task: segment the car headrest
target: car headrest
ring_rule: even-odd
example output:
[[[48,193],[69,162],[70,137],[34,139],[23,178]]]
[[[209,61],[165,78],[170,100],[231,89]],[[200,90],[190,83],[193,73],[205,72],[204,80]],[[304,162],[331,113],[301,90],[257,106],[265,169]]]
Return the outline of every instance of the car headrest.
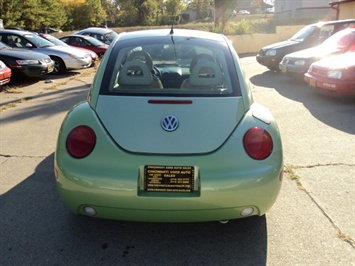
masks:
[[[151,85],[153,81],[153,78],[150,70],[146,64],[140,61],[136,60],[132,61],[129,61],[124,64],[120,71],[118,81],[120,85],[127,85],[144,86]]]
[[[221,70],[216,63],[203,59],[202,59],[198,61],[198,62],[192,70],[192,71],[189,78],[189,83],[194,86],[204,86],[213,87],[221,85],[223,85],[223,74]]]

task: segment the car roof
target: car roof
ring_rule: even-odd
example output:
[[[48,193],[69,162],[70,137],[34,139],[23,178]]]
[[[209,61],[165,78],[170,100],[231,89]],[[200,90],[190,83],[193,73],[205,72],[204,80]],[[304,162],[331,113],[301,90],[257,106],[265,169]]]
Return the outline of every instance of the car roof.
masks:
[[[27,31],[14,30],[10,30],[6,29],[4,30],[0,30],[0,33],[10,33],[14,34],[23,35],[31,34],[36,35],[35,33]]]
[[[70,34],[70,35],[61,36],[60,39],[63,38],[73,37],[77,37],[85,39],[95,39],[91,36],[85,35],[74,34]]]
[[[318,26],[320,27],[326,25],[342,24],[345,23],[355,23],[355,19],[345,19],[347,20],[342,20],[326,21],[322,21],[315,23],[309,25],[312,25]]]
[[[216,41],[225,42],[225,37],[221,34],[215,33],[196,30],[184,29],[173,29],[173,34],[170,34],[171,30],[170,28],[165,28],[167,29],[153,29],[136,31],[128,32],[123,32],[119,34],[119,39],[121,40],[139,38],[163,37],[169,36],[169,37],[173,36],[184,37],[189,38],[187,37],[194,38],[212,40]]]
[[[107,28],[93,27],[88,27],[90,28],[86,28],[79,31],[77,32],[87,32],[102,33],[102,34],[107,33],[113,31],[113,30]]]

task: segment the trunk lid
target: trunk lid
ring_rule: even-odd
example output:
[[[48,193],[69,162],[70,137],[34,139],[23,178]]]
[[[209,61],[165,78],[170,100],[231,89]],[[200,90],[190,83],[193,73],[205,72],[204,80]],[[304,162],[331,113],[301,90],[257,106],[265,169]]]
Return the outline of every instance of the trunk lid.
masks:
[[[98,116],[108,133],[117,144],[124,149],[130,152],[161,154],[190,154],[207,153],[217,149],[225,142],[244,115],[246,111],[241,97],[224,97],[178,98],[167,98],[127,96],[113,96],[101,95],[98,99],[96,110]],[[163,129],[162,122],[164,118],[168,127],[176,124],[169,120],[173,115],[178,121],[178,126],[176,130],[170,132]]]

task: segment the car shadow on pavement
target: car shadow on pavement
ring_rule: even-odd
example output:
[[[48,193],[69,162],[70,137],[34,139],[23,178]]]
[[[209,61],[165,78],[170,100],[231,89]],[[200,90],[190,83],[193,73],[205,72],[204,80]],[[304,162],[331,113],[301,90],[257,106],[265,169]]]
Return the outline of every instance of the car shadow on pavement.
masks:
[[[195,223],[148,223],[117,221],[98,219],[75,215],[71,214],[61,201],[57,192],[53,168],[54,155],[52,153],[38,164],[33,174],[29,176],[22,182],[0,196],[1,218],[0,216],[1,256],[5,265],[137,265],[266,265],[267,249],[267,228],[265,216],[234,220],[226,224],[221,224],[217,222]]]
[[[87,98],[89,87],[85,85],[80,86],[72,87],[66,89],[56,90],[49,90],[44,93],[35,94],[35,95],[18,99],[13,99],[0,103],[0,108],[11,108],[15,105],[25,109],[21,112],[15,112],[10,114],[6,116],[2,116],[0,120],[1,124],[10,123],[16,121],[23,120],[31,118],[38,116],[42,116],[46,117],[70,110],[73,106]],[[32,104],[31,100],[32,101],[42,101],[44,104]],[[57,104],[59,100],[61,104]]]
[[[306,84],[303,80],[282,75],[281,73],[269,71],[265,71],[264,73],[250,77],[250,82],[254,85],[274,89],[283,97],[302,103],[310,112],[314,117],[326,124],[341,131],[354,134],[353,114],[355,113],[355,97],[338,97],[322,94],[315,91]]]
[[[82,74],[80,73],[82,72],[74,71],[69,71],[67,72],[62,74],[56,75],[50,74],[42,75],[38,77],[14,76],[11,77],[10,83],[6,86],[9,86],[24,87],[29,86],[35,84],[39,82],[48,80],[52,79],[53,80],[71,77]],[[5,86],[1,86],[0,89],[6,88],[5,87]]]

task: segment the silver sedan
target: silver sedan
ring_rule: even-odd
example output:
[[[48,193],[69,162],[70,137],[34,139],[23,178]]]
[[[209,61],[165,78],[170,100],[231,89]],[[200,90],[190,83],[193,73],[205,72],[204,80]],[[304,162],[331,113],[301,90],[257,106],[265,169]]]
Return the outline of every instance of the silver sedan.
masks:
[[[69,70],[73,70],[86,68],[90,66],[92,60],[89,54],[78,49],[71,47],[64,47],[58,46],[37,35],[30,32],[13,30],[0,30],[0,40],[10,46],[16,48],[25,49],[34,51],[49,55],[55,63],[53,74],[58,74],[63,73]]]

